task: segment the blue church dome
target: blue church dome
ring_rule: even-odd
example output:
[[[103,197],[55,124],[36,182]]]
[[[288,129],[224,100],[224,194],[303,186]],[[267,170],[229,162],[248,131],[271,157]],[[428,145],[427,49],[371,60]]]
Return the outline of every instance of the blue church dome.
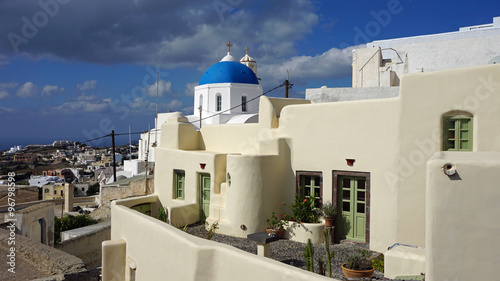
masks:
[[[237,83],[256,84],[260,84],[254,72],[250,68],[243,64],[235,61],[222,61],[211,66],[203,75],[200,80],[199,85],[218,83]]]

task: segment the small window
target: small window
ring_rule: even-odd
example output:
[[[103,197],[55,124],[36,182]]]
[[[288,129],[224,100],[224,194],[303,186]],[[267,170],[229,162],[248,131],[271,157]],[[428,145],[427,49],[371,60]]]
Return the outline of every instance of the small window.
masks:
[[[472,136],[473,132],[472,127],[472,122],[473,118],[465,115],[458,116],[445,116],[443,119],[443,151],[472,151]]]
[[[221,111],[222,107],[222,98],[219,92],[216,96],[216,111]]]
[[[247,110],[247,98],[246,96],[242,96],[241,101],[242,108],[242,112],[246,112]]]
[[[47,193],[49,193],[49,189],[47,187],[44,192]]]
[[[315,206],[319,208],[321,206],[322,198],[322,185],[321,187],[322,176],[320,172],[298,172],[299,182],[299,190],[301,198],[313,198],[314,196],[315,202]]]
[[[174,173],[174,198],[177,199],[184,199],[185,197],[185,172],[181,170],[175,170]]]

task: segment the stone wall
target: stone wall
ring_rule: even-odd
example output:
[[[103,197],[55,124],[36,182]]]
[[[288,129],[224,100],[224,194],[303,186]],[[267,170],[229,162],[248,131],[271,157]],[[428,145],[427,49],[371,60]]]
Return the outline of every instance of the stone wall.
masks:
[[[54,203],[48,202],[34,205],[26,208],[18,209],[14,212],[14,216],[11,216],[9,212],[3,213],[3,219],[7,222],[11,219],[15,219],[16,233],[27,237],[33,239],[38,242],[51,246],[54,244]]]
[[[122,199],[126,198],[146,195],[154,193],[154,178],[152,178],[147,180],[147,187],[145,184],[145,180],[141,179],[130,182],[128,186],[107,186],[101,187],[101,206],[89,215],[96,219],[110,220],[110,205],[112,200]]]
[[[16,204],[27,202],[36,201],[38,201],[38,187],[34,186],[26,186],[24,187],[16,186],[15,193],[14,191],[15,196],[15,200]],[[8,205],[8,192],[7,187],[9,186],[1,186],[0,189],[0,206]]]
[[[60,242],[62,243],[55,244],[55,248],[82,259],[89,269],[97,268],[101,264],[102,254],[102,249],[101,245],[103,241],[111,239],[111,225],[108,221],[97,225],[92,225],[80,229],[88,228],[92,230],[79,236]]]
[[[34,265],[33,268],[24,270],[33,271],[32,278],[40,278],[34,280],[73,280],[77,281],[81,280],[98,281],[98,272],[89,272],[85,267],[84,262],[80,259],[57,249],[42,244],[20,235],[15,235],[15,248],[16,260],[25,260]],[[9,231],[0,228],[0,249],[10,249],[13,245],[8,245]],[[50,277],[41,277],[38,272],[44,272],[44,276],[50,275]],[[19,280],[24,280],[25,276],[19,276]],[[21,269],[16,267],[16,271]]]

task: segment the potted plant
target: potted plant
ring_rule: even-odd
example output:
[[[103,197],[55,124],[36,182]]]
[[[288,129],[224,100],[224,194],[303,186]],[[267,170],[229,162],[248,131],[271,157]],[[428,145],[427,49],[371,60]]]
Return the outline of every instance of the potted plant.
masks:
[[[266,233],[272,233],[277,235],[281,238],[282,237],[285,230],[284,227],[285,221],[284,221],[276,216],[275,212],[272,212],[272,214],[270,218],[265,221],[269,224],[269,228],[266,228]],[[282,217],[282,215],[279,216]]]
[[[367,250],[360,250],[357,252],[351,253],[346,256],[345,262],[342,266],[343,275],[347,278],[364,278],[362,277],[371,278],[374,272],[373,263],[368,259],[369,254]]]
[[[300,189],[295,198],[294,202],[288,206],[283,201],[282,204],[290,209],[293,215],[289,216],[285,215],[286,224],[285,229],[285,238],[295,241],[306,243],[308,239],[311,239],[313,244],[323,243],[324,235],[323,237],[324,224],[319,221],[320,213],[320,209],[316,207],[319,199],[317,199],[313,196],[304,198],[300,196]]]
[[[337,213],[337,208],[331,203],[330,203],[323,204],[322,209],[322,211],[323,217],[325,221],[325,226],[329,227],[333,226],[335,217],[336,217]]]

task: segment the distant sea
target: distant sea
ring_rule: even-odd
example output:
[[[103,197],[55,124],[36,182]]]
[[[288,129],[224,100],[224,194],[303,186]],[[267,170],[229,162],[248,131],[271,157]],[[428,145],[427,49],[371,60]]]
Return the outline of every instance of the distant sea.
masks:
[[[43,138],[23,139],[15,140],[17,139],[8,139],[0,138],[0,151],[9,150],[11,147],[20,145],[24,147],[24,146],[36,144],[47,145],[52,145],[53,142],[57,140],[68,140],[72,141],[72,139],[51,139]],[[93,146],[99,147],[106,146],[112,146],[111,140],[101,140],[96,142],[87,143],[88,145]],[[122,137],[116,139],[116,146],[128,144],[128,138]],[[132,143],[138,143],[138,136],[132,136]],[[111,138],[106,138],[109,139]]]

